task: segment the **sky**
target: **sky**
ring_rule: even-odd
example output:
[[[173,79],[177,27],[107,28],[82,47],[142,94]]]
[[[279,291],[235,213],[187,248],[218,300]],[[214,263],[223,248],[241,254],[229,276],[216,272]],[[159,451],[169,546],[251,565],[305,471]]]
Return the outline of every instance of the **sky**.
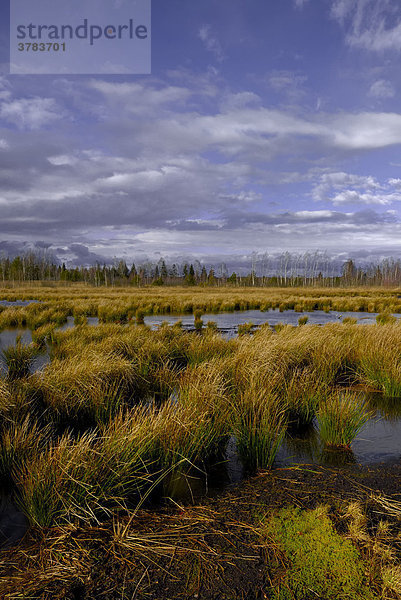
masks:
[[[8,75],[9,15],[5,1],[0,8],[0,158],[0,252],[16,253],[31,248],[46,248],[67,264],[90,264],[124,258],[128,263],[164,259],[170,262],[197,259],[207,263],[246,264],[253,253],[327,251],[330,256],[368,260],[401,256],[401,3],[390,0],[152,0],[152,63],[150,75]],[[96,2],[131,2],[135,0],[92,0]]]

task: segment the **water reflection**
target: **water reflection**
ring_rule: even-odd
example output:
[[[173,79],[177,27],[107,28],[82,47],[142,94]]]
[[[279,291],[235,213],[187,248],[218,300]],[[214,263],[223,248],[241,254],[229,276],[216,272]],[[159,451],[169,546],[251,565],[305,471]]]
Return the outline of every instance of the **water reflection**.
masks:
[[[317,325],[322,325],[335,322],[341,323],[344,318],[352,318],[356,319],[358,324],[374,324],[377,313],[355,312],[343,312],[333,311],[327,312],[319,310],[307,312],[301,312],[290,310],[280,312],[279,310],[270,309],[266,311],[253,310],[216,313],[207,313],[202,315],[202,321],[206,327],[207,321],[214,321],[220,332],[231,338],[238,330],[238,325],[249,322],[255,323],[253,325],[259,326],[267,322],[272,326],[282,323],[286,324],[297,325],[300,317],[308,317],[308,324]],[[194,329],[194,317],[191,313],[184,315],[151,315],[145,317],[145,324],[149,326],[153,329],[157,329],[163,322],[172,325],[182,320],[183,330]],[[398,319],[401,315],[396,315]]]
[[[24,301],[20,300],[12,301],[0,300],[0,306],[11,307],[22,307],[27,306],[32,303],[41,303],[41,301],[35,300],[30,300]]]
[[[4,496],[0,498],[0,546],[11,545],[19,541],[23,537],[27,530],[29,524],[27,519],[12,499],[11,496]]]
[[[375,411],[374,417],[368,421],[351,445],[351,449],[347,450],[326,447],[320,439],[318,427],[315,421],[310,427],[301,429],[289,428],[276,458],[276,465],[301,464],[306,463],[340,467],[356,463],[365,465],[394,460],[401,458],[401,399],[385,397],[381,393],[369,392],[364,395],[370,409]]]
[[[322,450],[321,457],[321,464],[325,466],[341,467],[345,467],[356,463],[357,461],[353,451],[349,448],[344,448],[326,447]]]
[[[15,346],[19,336],[22,344],[30,344],[32,341],[32,333],[30,329],[25,327],[26,328],[11,328],[0,331],[0,376],[6,376],[8,371],[8,370],[2,351],[10,346]],[[50,363],[50,347],[46,342],[46,347],[36,356],[32,362],[30,369],[30,373],[33,373],[41,369],[46,365]],[[64,324],[56,329],[58,331],[65,331],[74,327],[74,317],[69,316]],[[87,320],[89,326],[95,326],[99,324],[99,321],[97,317],[89,317]],[[22,305],[17,303],[8,303],[8,305]]]
[[[32,341],[32,334],[30,330],[25,328],[18,328],[16,329],[6,329],[0,333],[0,375],[4,377],[8,372],[8,368],[2,351],[10,346],[15,346],[17,342],[17,338],[20,338],[22,344],[30,344]],[[46,349],[35,357],[32,362],[30,368],[30,373],[33,373],[43,368],[47,364],[49,364],[50,360],[48,349]]]
[[[387,421],[396,421],[401,418],[401,398],[397,397],[391,397],[385,396],[380,392],[370,392],[366,394],[366,399],[368,403],[370,409],[376,410],[378,416],[381,417]]]
[[[241,462],[238,455],[235,437],[232,436],[228,441],[226,447],[221,456],[209,461],[203,468],[199,468],[183,467],[180,471],[175,472],[168,476],[164,482],[164,496],[177,501],[187,501],[191,502],[200,497],[206,495],[212,495],[230,486],[238,484],[243,480],[245,473]]]

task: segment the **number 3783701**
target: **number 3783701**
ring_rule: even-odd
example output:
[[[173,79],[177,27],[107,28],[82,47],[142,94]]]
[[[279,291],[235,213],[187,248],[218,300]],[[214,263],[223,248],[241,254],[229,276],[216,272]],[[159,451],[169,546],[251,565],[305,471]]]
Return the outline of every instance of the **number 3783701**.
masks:
[[[18,43],[18,50],[21,52],[30,52],[28,51],[37,52],[49,52],[53,51],[58,52],[60,51],[65,52],[66,50],[66,42],[61,43],[53,42],[42,42],[40,43]]]

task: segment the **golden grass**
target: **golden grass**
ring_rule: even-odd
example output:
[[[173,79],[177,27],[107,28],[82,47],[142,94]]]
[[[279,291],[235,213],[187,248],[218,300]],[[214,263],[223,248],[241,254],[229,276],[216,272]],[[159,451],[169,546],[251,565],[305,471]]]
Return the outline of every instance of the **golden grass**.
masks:
[[[11,382],[0,381],[0,412],[11,428],[5,428],[2,434],[21,438],[14,456],[8,449],[3,470],[14,477],[25,510],[33,523],[64,522],[76,518],[95,518],[97,511],[111,510],[110,503],[122,504],[144,484],[152,486],[164,470],[197,468],[207,470],[209,461],[216,455],[221,461],[228,438],[234,436],[244,464],[251,469],[270,467],[288,423],[306,424],[322,413],[337,386],[352,383],[368,383],[395,396],[401,384],[401,327],[397,323],[366,326],[336,323],[322,327],[304,324],[300,327],[284,326],[276,333],[267,325],[250,334],[228,341],[210,327],[194,333],[184,333],[179,326],[162,326],[156,331],[135,323],[135,313],[195,312],[198,319],[200,312],[252,308],[307,309],[336,307],[386,311],[401,307],[395,290],[326,290],[319,300],[317,289],[246,289],[239,292],[224,288],[211,290],[170,288],[166,290],[97,289],[81,286],[67,288],[25,288],[3,291],[6,296],[23,298],[35,293],[43,303],[3,309],[0,314],[0,325],[31,323],[38,344],[50,344],[51,362],[44,369],[23,381]],[[40,430],[47,422],[57,433],[48,446],[37,453],[26,419],[29,411],[32,424]],[[37,487],[40,480],[48,491],[59,481],[60,499],[47,498],[43,508],[38,501],[47,495]],[[79,325],[63,332],[55,328],[68,314],[74,315]],[[98,315],[103,322],[94,328],[85,324],[86,317]],[[349,429],[352,415],[348,410],[341,427]],[[102,494],[94,480],[95,474],[106,491]],[[25,449],[31,446],[32,454],[28,462]],[[350,444],[352,437],[340,443]]]

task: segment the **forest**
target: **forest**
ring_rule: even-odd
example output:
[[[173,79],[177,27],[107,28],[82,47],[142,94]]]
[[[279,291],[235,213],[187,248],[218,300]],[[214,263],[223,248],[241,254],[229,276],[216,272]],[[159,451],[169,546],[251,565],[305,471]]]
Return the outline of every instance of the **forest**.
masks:
[[[130,286],[139,287],[151,285],[156,286],[195,286],[274,287],[300,287],[384,286],[401,286],[401,260],[389,257],[375,263],[358,264],[353,259],[341,260],[330,258],[326,253],[308,252],[301,254],[286,252],[279,255],[273,255],[253,253],[248,266],[244,265],[230,272],[226,264],[206,265],[197,260],[191,262],[169,263],[162,258],[157,263],[147,262],[142,265],[115,259],[112,264],[99,264],[78,266],[61,263],[51,255],[30,252],[12,257],[0,254],[0,282],[30,282],[34,281],[61,282],[81,282],[96,286]]]

